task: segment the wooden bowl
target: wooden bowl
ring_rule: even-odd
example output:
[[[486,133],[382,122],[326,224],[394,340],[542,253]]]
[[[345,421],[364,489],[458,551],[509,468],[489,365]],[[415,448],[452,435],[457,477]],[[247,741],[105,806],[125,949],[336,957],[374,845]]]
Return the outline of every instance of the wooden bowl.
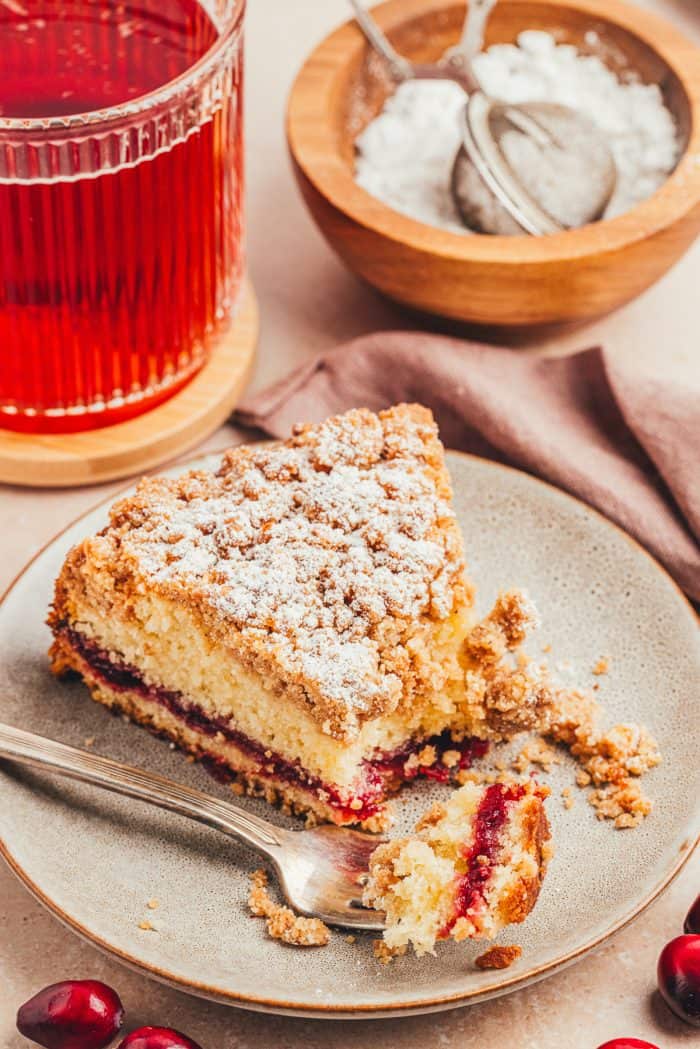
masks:
[[[422,311],[474,324],[521,330],[536,326],[579,322],[608,312],[639,295],[663,275],[690,246],[700,231],[700,50],[662,18],[615,0],[500,0],[490,20],[486,43],[511,42],[525,28],[545,29],[591,54],[584,35],[594,29],[602,44],[595,49],[613,70],[635,69],[644,81],[658,83],[678,124],[684,149],[676,170],[652,197],[619,217],[548,237],[463,235],[436,229],[396,212],[358,186],[353,179],[355,138],[379,111],[393,87],[353,21],[326,38],[311,54],[296,79],[289,99],[287,133],[297,178],[307,205],[328,242],[352,270],[391,299]],[[388,0],[373,12],[395,47],[411,59],[432,61],[459,38],[465,4],[448,0]]]

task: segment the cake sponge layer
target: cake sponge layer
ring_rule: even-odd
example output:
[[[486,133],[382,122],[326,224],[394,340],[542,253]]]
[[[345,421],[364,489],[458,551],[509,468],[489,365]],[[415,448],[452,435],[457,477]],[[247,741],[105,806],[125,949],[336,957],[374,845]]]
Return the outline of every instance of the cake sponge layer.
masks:
[[[292,762],[298,762],[314,776],[348,790],[358,783],[364,762],[380,754],[391,755],[413,740],[440,734],[455,711],[449,697],[464,676],[457,657],[467,630],[466,621],[456,616],[436,626],[433,633],[433,658],[440,662],[445,682],[445,695],[436,697],[435,703],[418,705],[414,711],[397,712],[365,722],[350,738],[339,739],[328,733],[302,706],[286,701],[276,682],[248,668],[229,650],[213,642],[200,628],[195,615],[189,609],[154,594],[143,594],[133,599],[128,619],[114,609],[108,616],[98,607],[77,599],[61,610],[61,618],[73,633],[109,653],[114,661],[135,668],[146,685],[179,693],[211,720],[222,722]]]
[[[529,782],[525,784],[493,784],[483,787],[469,782],[453,794],[445,805],[436,805],[417,825],[416,834],[378,846],[370,861],[370,877],[364,893],[365,905],[387,912],[387,927],[383,938],[392,951],[411,943],[417,954],[434,953],[435,942],[452,937],[456,940],[492,938],[506,925],[523,921],[536,902],[546,867],[549,832],[543,801],[548,791]]]

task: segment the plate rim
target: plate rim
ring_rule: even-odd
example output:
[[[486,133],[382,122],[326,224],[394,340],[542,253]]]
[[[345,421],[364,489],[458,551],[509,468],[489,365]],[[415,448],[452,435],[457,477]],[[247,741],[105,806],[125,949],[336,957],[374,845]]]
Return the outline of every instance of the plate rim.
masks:
[[[583,944],[541,965],[474,991],[467,990],[419,1000],[349,1005],[320,1004],[316,1002],[292,1002],[212,987],[170,972],[156,965],[135,957],[105,940],[68,914],[35,883],[14,857],[8,845],[0,834],[0,855],[12,872],[36,900],[64,925],[85,941],[129,968],[184,992],[217,1003],[254,1011],[321,1019],[376,1019],[424,1014],[476,1004],[487,999],[510,993],[553,974],[580,959],[620,932],[646,910],[671,884],[686,864],[700,842],[700,832],[684,841],[676,861],[647,894],[615,922]],[[699,618],[692,604],[664,566],[644,547],[617,524],[598,510],[559,487],[522,469],[456,449],[445,449],[446,455],[455,455],[487,466],[523,476],[602,522],[616,532],[642,554],[669,583],[697,624]],[[43,543],[15,575],[0,595],[0,607],[5,605],[15,587],[40,557],[73,527],[138,484],[139,478],[132,477],[127,483],[86,509]],[[168,472],[186,470],[201,460],[223,454],[224,449],[214,449],[168,466]],[[236,446],[269,443],[264,441],[244,441]]]

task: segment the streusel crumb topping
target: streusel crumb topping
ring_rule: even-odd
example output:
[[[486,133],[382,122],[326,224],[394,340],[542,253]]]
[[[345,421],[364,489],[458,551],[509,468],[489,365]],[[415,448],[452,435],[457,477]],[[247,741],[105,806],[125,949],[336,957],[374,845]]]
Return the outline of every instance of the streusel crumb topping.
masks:
[[[225,455],[218,473],[193,472],[174,480],[158,478],[143,480],[135,494],[116,505],[106,537],[118,543],[119,555],[170,597],[203,606],[233,634],[245,636],[247,651],[273,652],[286,688],[295,682],[330,706],[329,721],[355,721],[393,709],[416,683],[415,665],[408,642],[413,623],[444,621],[467,601],[461,540],[451,503],[451,490],[436,426],[427,408],[402,405],[375,415],[367,410],[351,411],[317,426],[300,426],[284,444],[234,448]]]

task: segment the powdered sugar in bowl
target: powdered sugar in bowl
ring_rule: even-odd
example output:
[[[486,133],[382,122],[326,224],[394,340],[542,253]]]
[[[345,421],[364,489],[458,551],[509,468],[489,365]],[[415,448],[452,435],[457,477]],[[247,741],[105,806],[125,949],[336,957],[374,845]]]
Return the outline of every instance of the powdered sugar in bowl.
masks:
[[[582,56],[595,56],[623,82],[637,77],[641,95],[652,96],[642,85],[658,84],[664,105],[656,104],[655,115],[666,113],[665,133],[658,141],[664,151],[653,179],[624,180],[614,208],[605,220],[547,237],[484,236],[467,234],[453,223],[439,193],[429,202],[433,213],[415,213],[381,190],[381,177],[370,187],[357,184],[357,140],[382,110],[393,89],[380,63],[351,22],[330,36],[312,53],[299,74],[289,101],[288,137],[304,199],[322,232],[349,267],[389,297],[419,310],[475,324],[514,330],[581,321],[601,315],[632,299],[660,278],[693,242],[700,231],[700,53],[667,21],[619,0],[499,0],[489,23],[486,44],[515,44],[521,33],[550,34],[558,45],[574,45]],[[372,11],[396,49],[413,61],[433,62],[459,38],[465,6],[449,0],[391,0]]]

